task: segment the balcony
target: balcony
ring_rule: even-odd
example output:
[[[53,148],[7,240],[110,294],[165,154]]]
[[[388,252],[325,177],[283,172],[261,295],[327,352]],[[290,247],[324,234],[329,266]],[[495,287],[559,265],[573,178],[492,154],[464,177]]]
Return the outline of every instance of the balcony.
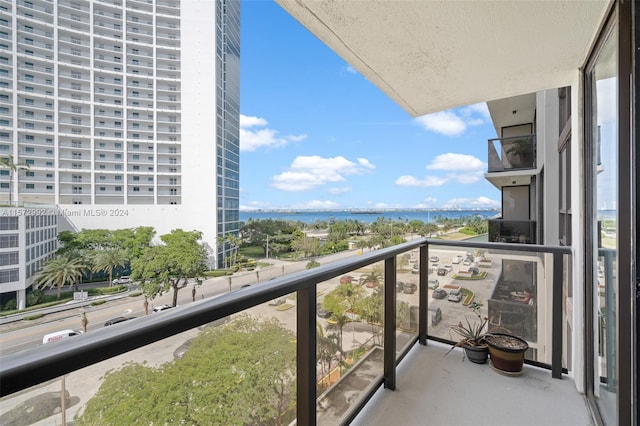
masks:
[[[563,336],[567,327],[563,296],[571,283],[564,281],[563,258],[571,255],[571,248],[430,240],[423,239],[357,256],[354,252],[341,253],[342,258],[310,270],[280,271],[280,264],[272,269],[247,273],[246,279],[256,279],[250,287],[225,290],[227,278],[220,278],[221,295],[191,302],[191,294],[182,294],[177,307],[110,327],[98,327],[81,336],[13,353],[3,351],[0,366],[1,405],[3,413],[44,391],[59,393],[62,384],[70,394],[66,415],[70,420],[109,377],[108,371],[121,368],[129,361],[166,368],[183,360],[195,361],[187,356],[195,345],[212,351],[217,344],[196,345],[196,339],[224,332],[223,324],[249,315],[266,320],[277,319],[283,330],[267,340],[252,330],[249,339],[276,349],[268,352],[276,356],[290,354],[290,367],[274,378],[279,383],[262,387],[266,370],[259,361],[246,361],[243,368],[226,356],[223,364],[213,362],[204,376],[193,369],[184,377],[177,376],[175,394],[186,398],[174,423],[179,423],[184,412],[195,414],[202,409],[213,415],[219,405],[211,394],[203,408],[193,407],[190,394],[195,387],[213,390],[220,384],[208,374],[221,374],[232,379],[226,381],[224,395],[236,395],[235,388],[251,389],[253,399],[226,403],[252,410],[258,398],[274,399],[274,389],[284,389],[277,409],[283,424],[393,424],[459,424],[591,424],[589,410],[567,373],[565,360],[571,336]],[[499,286],[509,282],[509,277],[524,268],[531,283],[535,282],[535,304],[551,303],[535,313],[536,336],[527,335],[531,348],[522,377],[501,376],[489,366],[461,362],[462,354],[457,349],[445,356],[450,347],[448,325],[463,320],[469,311],[464,304],[432,299],[428,283],[429,253],[436,253],[443,260],[472,249],[483,254],[481,282],[469,281],[460,275],[438,278],[456,280],[473,291],[464,299],[480,297],[491,302]],[[348,319],[340,328],[339,350],[324,351],[331,322],[315,315],[325,296],[338,287],[346,274],[356,277],[375,268],[383,268],[381,286],[353,285],[373,300],[379,297],[381,310],[349,310]],[[414,293],[395,292],[398,280],[417,279],[419,289]],[[442,307],[442,321],[434,325],[427,319],[428,305]],[[119,392],[127,393],[129,405],[139,385],[118,383]],[[410,258],[419,262],[420,275],[410,273]],[[145,380],[152,380],[156,370],[149,370]],[[48,421],[64,422],[59,413]],[[116,377],[120,379],[136,370],[128,370]],[[486,314],[491,316],[491,304],[485,304]],[[239,422],[257,423],[256,418],[244,420]],[[214,287],[202,288],[197,291],[210,292]],[[218,360],[213,354],[203,359]]]
[[[496,219],[490,219],[488,222],[488,241],[492,242],[511,243],[534,244],[536,243],[536,221],[530,220],[518,220]]]
[[[536,142],[535,135],[527,135],[525,136],[511,137],[496,139],[490,139],[488,142],[488,173],[532,169],[536,169]]]

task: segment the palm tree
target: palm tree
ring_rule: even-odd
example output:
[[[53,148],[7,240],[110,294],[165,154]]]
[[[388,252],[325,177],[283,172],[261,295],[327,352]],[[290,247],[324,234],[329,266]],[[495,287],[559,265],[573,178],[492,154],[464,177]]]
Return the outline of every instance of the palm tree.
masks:
[[[12,205],[13,181],[13,174],[19,170],[29,170],[30,168],[29,164],[25,163],[15,163],[13,155],[7,155],[9,156],[0,158],[0,167],[3,167],[9,169],[9,204]]]
[[[47,262],[41,270],[36,281],[36,285],[38,289],[48,287],[50,288],[57,287],[57,298],[60,299],[60,289],[66,284],[72,285],[79,279],[85,266],[79,258],[71,258],[64,255],[55,257]]]
[[[109,286],[112,285],[113,270],[118,267],[124,267],[129,261],[126,251],[121,249],[108,248],[108,249],[99,250],[94,253],[92,270],[95,272],[101,271],[108,272],[109,276]]]

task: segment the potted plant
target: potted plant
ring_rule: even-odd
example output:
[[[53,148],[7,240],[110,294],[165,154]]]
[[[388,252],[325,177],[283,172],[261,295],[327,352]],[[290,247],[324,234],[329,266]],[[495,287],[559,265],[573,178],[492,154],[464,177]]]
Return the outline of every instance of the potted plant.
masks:
[[[486,363],[488,358],[488,346],[484,339],[485,335],[484,330],[487,325],[488,319],[481,316],[480,311],[482,303],[473,301],[469,307],[477,318],[477,320],[470,321],[466,316],[464,325],[461,320],[457,325],[450,326],[450,331],[462,338],[447,352],[447,354],[457,347],[462,347],[466,356],[472,363],[482,364]]]
[[[535,152],[533,139],[530,137],[522,137],[524,138],[519,138],[511,142],[509,147],[506,152],[509,162],[513,168],[529,168],[534,166],[534,158]]]
[[[527,342],[521,338],[511,334],[491,332],[484,335],[484,340],[488,345],[491,358],[491,364],[494,369],[499,372],[506,375],[520,375],[523,370],[524,359],[525,353],[529,346]]]

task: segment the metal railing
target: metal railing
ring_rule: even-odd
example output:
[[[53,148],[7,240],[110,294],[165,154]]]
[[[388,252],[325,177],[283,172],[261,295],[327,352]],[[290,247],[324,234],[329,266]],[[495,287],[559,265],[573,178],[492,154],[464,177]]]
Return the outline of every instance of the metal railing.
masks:
[[[317,420],[316,357],[317,331],[316,327],[317,299],[317,284],[378,262],[384,262],[384,318],[383,327],[384,347],[383,374],[368,396],[361,400],[350,415],[351,420],[364,407],[377,388],[396,389],[396,365],[416,342],[426,346],[428,335],[428,291],[429,247],[433,246],[543,254],[551,255],[553,260],[552,307],[552,345],[551,364],[552,378],[562,378],[563,335],[562,309],[563,277],[563,256],[572,254],[571,247],[560,247],[420,239],[328,264],[312,269],[280,277],[258,285],[245,288],[174,309],[171,315],[141,317],[127,328],[107,327],[51,345],[44,345],[25,351],[3,356],[0,365],[0,396],[3,397],[158,341],[229,316],[291,293],[296,293],[297,357],[297,383],[296,392],[298,424],[315,425]],[[418,333],[406,350],[396,358],[396,261],[400,255],[419,248],[419,278]]]

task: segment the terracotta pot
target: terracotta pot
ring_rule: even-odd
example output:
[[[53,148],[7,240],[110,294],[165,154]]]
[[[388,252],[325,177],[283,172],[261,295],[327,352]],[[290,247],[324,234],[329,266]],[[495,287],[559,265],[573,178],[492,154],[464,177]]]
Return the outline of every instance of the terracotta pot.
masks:
[[[522,373],[524,361],[524,356],[529,346],[525,340],[513,335],[500,333],[491,333],[484,338],[488,346],[491,359],[491,365],[499,372],[503,372],[507,374],[517,374]]]
[[[488,348],[487,344],[476,346],[464,344],[462,346],[464,349],[466,357],[473,363],[482,364],[486,363],[488,358]]]

